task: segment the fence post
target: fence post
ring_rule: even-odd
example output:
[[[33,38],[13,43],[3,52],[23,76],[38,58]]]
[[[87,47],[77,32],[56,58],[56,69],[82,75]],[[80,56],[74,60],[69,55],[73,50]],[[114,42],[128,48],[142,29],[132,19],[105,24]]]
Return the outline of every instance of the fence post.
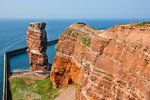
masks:
[[[7,59],[8,61],[7,57],[7,53],[5,51],[4,56],[4,72],[3,76],[4,74],[3,79],[3,100],[7,100]]]

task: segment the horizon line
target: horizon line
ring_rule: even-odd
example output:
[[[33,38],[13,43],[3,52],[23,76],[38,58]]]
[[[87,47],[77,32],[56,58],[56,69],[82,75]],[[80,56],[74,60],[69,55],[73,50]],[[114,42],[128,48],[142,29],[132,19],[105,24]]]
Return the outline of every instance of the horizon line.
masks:
[[[108,19],[106,20],[113,19],[127,19],[131,20],[136,19],[150,19],[150,17],[148,18],[149,17],[144,18],[140,17],[138,18],[134,18],[130,17],[132,18],[0,18],[1,19],[30,19],[35,20],[48,19],[55,19],[53,20],[58,19]]]

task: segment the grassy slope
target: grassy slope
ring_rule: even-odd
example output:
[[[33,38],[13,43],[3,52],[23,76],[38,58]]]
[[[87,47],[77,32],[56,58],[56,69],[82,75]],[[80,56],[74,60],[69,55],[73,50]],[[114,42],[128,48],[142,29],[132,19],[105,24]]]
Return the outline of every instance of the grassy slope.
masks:
[[[13,100],[36,100],[34,99],[38,100],[36,99],[41,100],[52,100],[58,95],[61,90],[63,90],[63,88],[53,89],[52,87],[52,83],[49,78],[42,80],[37,80],[33,81],[29,79],[25,78],[14,78],[10,80],[11,89],[12,93],[12,96]]]

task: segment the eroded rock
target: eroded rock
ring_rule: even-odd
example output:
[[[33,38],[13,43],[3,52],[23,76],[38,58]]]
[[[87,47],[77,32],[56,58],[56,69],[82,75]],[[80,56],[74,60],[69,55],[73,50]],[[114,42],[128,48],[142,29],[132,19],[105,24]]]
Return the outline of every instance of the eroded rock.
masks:
[[[37,22],[35,23],[31,23],[29,27],[28,28],[27,36],[26,40],[28,49],[27,50],[29,56],[30,66],[30,70],[33,71],[41,70],[44,71],[49,69],[49,67],[48,58],[46,53],[47,45],[47,37],[45,28],[46,24],[47,23],[41,22]]]
[[[54,60],[53,68],[51,74],[51,78],[53,82],[53,86],[56,88],[70,83],[69,80],[71,79],[73,84],[74,83],[81,85],[77,92],[77,100],[149,100],[150,98],[150,54],[149,50],[150,44],[150,27],[146,27],[138,26],[134,24],[131,24],[115,26],[104,31],[96,30],[84,24],[80,23],[76,23],[67,28],[66,30],[59,39],[59,41],[56,47],[57,53]]]
[[[53,83],[53,88],[57,88],[63,86],[74,83],[75,84],[81,84],[81,80],[83,76],[83,73],[79,66],[74,62],[72,62],[72,59],[64,56],[55,56],[54,61],[54,62],[58,62],[53,64],[53,69],[52,69],[53,71],[51,73],[51,79]]]

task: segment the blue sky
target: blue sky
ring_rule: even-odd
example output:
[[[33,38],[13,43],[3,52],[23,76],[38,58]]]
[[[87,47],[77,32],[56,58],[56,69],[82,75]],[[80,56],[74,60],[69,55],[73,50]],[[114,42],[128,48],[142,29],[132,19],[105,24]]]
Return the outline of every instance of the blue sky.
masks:
[[[0,0],[0,18],[150,18],[150,0]]]

